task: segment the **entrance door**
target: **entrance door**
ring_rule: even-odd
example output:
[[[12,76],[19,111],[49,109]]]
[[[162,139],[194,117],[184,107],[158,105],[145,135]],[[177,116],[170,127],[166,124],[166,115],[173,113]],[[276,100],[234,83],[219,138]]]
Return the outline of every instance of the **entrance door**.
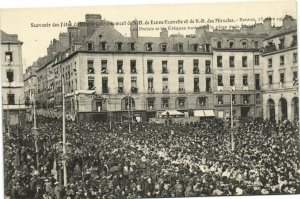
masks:
[[[241,117],[243,118],[244,117],[248,117],[250,109],[250,107],[241,107]]]

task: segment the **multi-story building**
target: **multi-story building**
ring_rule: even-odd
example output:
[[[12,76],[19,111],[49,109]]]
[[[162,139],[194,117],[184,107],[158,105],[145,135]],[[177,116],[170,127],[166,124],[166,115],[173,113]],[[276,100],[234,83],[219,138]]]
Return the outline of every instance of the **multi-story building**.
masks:
[[[299,118],[298,83],[298,75],[297,52],[297,22],[289,16],[285,16],[282,27],[264,39],[264,47],[262,52],[263,64],[264,67],[263,72],[263,95],[264,113],[264,117],[279,120],[288,119],[293,120]]]
[[[37,71],[40,99],[49,109],[49,104],[54,103],[53,107],[60,110],[62,103],[62,83],[64,82],[66,105],[66,111],[77,114],[79,119],[104,120],[110,117],[117,121],[122,121],[123,117],[128,115],[128,112],[145,120],[152,117],[165,110],[174,109],[184,112],[191,112],[191,110],[204,110],[201,116],[217,116],[223,118],[229,117],[231,97],[233,104],[233,113],[236,117],[247,116],[266,116],[266,109],[262,104],[265,92],[264,88],[265,75],[265,53],[262,57],[261,49],[266,38],[280,29],[271,25],[271,19],[267,18],[263,23],[250,26],[244,26],[240,29],[208,31],[207,27],[199,27],[194,34],[185,36],[178,34],[169,35],[167,29],[162,29],[159,37],[141,37],[138,33],[138,23],[135,19],[131,24],[129,37],[122,35],[111,24],[101,19],[101,15],[93,15],[87,14],[85,22],[81,22],[78,27],[69,27],[67,33],[61,33],[59,40],[52,41],[52,48],[48,48],[49,61]],[[105,22],[105,26],[90,26],[93,24],[101,24]],[[68,41],[64,38],[68,35]],[[91,24],[86,27],[85,23]]]
[[[2,31],[1,32],[1,56],[2,86],[2,100],[3,116],[4,120],[3,121],[7,124],[19,124],[24,113],[25,108],[24,87],[23,76],[22,53],[22,42],[18,40],[18,35],[14,34],[8,34]]]

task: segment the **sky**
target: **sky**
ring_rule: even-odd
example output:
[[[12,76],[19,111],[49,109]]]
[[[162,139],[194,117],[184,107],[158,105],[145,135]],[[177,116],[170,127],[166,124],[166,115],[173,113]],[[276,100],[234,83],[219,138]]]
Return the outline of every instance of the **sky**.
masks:
[[[23,60],[23,65],[24,69],[29,66],[39,57],[46,55],[46,50],[53,38],[58,38],[59,32],[67,32],[67,27],[53,27],[52,24],[56,23],[60,24],[69,21],[73,24],[80,21],[84,21],[86,13],[101,14],[104,19],[115,22],[130,21],[134,19],[144,21],[184,20],[188,20],[188,24],[176,25],[165,24],[161,25],[142,25],[139,27],[148,29],[139,31],[139,36],[159,36],[159,30],[149,30],[156,27],[183,27],[187,28],[187,26],[193,27],[207,24],[209,18],[211,23],[214,27],[219,26],[239,25],[244,24],[254,24],[255,21],[241,21],[240,18],[245,19],[251,18],[256,20],[256,23],[260,23],[259,19],[269,17],[274,18],[272,25],[281,26],[281,19],[287,14],[296,18],[296,1],[284,0],[286,1],[260,2],[245,2],[223,3],[196,3],[182,4],[138,5],[108,6],[108,5],[84,7],[27,8],[11,9],[4,9],[0,10],[0,26],[3,31],[10,34],[18,34],[19,40],[23,42],[22,50]],[[122,34],[130,36],[129,25],[115,26]],[[194,30],[169,30],[169,34],[180,33],[185,35],[194,33]],[[225,23],[216,23],[216,18],[227,20],[233,19],[235,22]],[[31,23],[36,24],[45,24],[49,23],[51,27],[32,27]],[[206,23],[191,23],[197,19],[204,19]]]

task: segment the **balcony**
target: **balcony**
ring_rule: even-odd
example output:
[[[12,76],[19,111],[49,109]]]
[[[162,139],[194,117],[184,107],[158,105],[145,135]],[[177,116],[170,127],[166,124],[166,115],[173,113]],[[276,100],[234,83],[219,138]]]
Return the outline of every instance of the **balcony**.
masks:
[[[102,74],[108,74],[108,72],[106,68],[102,68],[101,73]]]
[[[136,87],[131,87],[131,93],[135,93],[134,94],[138,93],[138,88]]]
[[[108,94],[109,92],[109,88],[108,87],[104,87],[103,89],[102,87],[102,93],[104,94]]]
[[[178,72],[178,74],[184,74],[184,70],[183,69],[179,69]]]
[[[148,93],[154,93],[155,92],[153,88],[151,87],[148,88]]]
[[[217,86],[217,91],[223,91],[224,90],[224,86]]]
[[[179,88],[178,91],[178,93],[185,93],[185,89],[183,88]]]
[[[137,74],[137,72],[135,68],[133,69],[131,69],[131,74]]]
[[[194,87],[194,93],[200,93],[200,89],[196,87],[195,89]]]
[[[168,73],[168,69],[164,68],[163,67],[162,72],[163,74],[167,74]]]
[[[122,87],[118,87],[118,94],[123,94],[124,92],[124,88]]]
[[[124,73],[123,69],[120,69],[116,72],[119,74],[124,74]]]
[[[165,88],[163,88],[162,93],[167,94],[169,93],[169,89]]]
[[[193,74],[199,74],[200,72],[200,71],[198,67],[193,69]]]
[[[248,91],[249,89],[249,87],[247,85],[243,85],[242,90],[244,91]]]
[[[211,68],[209,66],[207,69],[206,67],[205,73],[207,74],[211,74]]]

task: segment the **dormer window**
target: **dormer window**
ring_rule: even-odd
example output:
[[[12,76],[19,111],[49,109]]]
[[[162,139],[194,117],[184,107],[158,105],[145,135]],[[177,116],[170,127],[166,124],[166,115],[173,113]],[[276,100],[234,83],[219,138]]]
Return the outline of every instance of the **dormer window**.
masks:
[[[229,48],[233,48],[234,44],[233,40],[232,42],[231,40],[229,43]]]
[[[183,50],[183,45],[184,44],[180,43],[176,46],[178,47],[178,52],[182,52]]]
[[[242,48],[247,48],[247,43],[248,42],[244,41],[242,43]]]
[[[130,51],[135,51],[135,43],[130,43]]]
[[[117,50],[120,51],[122,50],[122,43],[120,42],[119,41],[116,45]]]
[[[92,43],[88,43],[87,45],[88,51],[92,51],[93,49],[93,44]]]
[[[153,44],[151,43],[146,43],[146,51],[148,51],[148,52],[153,50],[152,47]]]
[[[193,47],[193,51],[196,52],[198,51],[198,47],[199,45],[198,44],[194,44]]]
[[[162,52],[166,52],[167,50],[167,45],[168,44],[165,43],[161,44],[161,50]]]
[[[106,42],[102,42],[100,43],[101,49],[102,50],[107,50],[107,47]]]
[[[254,44],[254,48],[258,48],[258,41],[255,41]]]
[[[217,43],[217,48],[222,48],[222,43],[223,42],[219,41]]]

